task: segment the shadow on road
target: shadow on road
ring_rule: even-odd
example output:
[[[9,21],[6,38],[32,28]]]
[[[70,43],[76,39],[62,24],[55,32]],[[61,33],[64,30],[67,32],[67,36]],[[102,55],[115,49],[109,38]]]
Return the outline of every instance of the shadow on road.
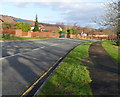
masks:
[[[70,48],[69,49],[60,47],[55,47],[47,46],[47,48],[45,48],[37,50],[32,51],[32,49],[37,48],[43,46],[43,45],[44,44],[40,45],[31,41],[27,42],[23,43],[25,44],[19,43],[21,44],[17,44],[17,42],[13,44],[11,44],[12,48],[11,49],[10,45],[6,44],[3,46],[3,57],[9,56],[13,54],[19,53],[23,53],[23,54],[22,54],[15,56],[10,57],[2,60],[2,70],[3,74],[2,78],[3,84],[2,90],[3,95],[20,95],[35,82],[38,78],[54,64],[59,58],[64,56]],[[26,52],[24,53],[23,52]]]

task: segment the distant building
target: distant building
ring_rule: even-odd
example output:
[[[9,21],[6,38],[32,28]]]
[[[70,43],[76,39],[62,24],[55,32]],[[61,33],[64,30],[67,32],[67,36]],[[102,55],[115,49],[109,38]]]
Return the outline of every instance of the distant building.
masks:
[[[44,26],[43,29],[44,27],[45,31],[50,31],[54,32],[59,30],[59,27],[55,26]]]
[[[32,25],[31,30],[32,32],[34,28],[34,27]]]
[[[59,25],[59,30],[62,31],[63,30]]]
[[[83,36],[87,36],[87,34],[83,32],[82,31],[80,35]]]

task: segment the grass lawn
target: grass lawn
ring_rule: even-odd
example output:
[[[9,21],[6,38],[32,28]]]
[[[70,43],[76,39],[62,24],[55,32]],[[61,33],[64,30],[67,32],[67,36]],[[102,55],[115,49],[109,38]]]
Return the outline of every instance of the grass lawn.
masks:
[[[116,62],[120,64],[120,57],[117,56],[120,56],[120,50],[119,50],[115,47],[118,47],[114,44],[117,44],[115,42],[105,41],[102,43],[102,45],[107,52]]]
[[[21,40],[34,39],[52,39],[52,37],[12,37],[9,39],[0,38],[0,40],[4,40],[2,41],[7,40]]]
[[[50,97],[54,97],[54,95],[61,95],[63,96],[61,97],[65,97],[62,95],[67,95],[67,94],[72,95],[79,95],[76,97],[80,97],[80,95],[85,95],[87,96],[92,95],[91,89],[89,85],[89,84],[91,81],[90,74],[89,76],[89,71],[88,71],[86,66],[84,66],[80,60],[82,58],[88,58],[89,54],[88,56],[88,49],[91,43],[94,43],[92,42],[86,42],[88,43],[84,43],[78,46],[68,54],[66,58],[63,60],[55,71],[47,81],[40,91],[39,91],[35,97],[40,97],[38,96],[42,95],[42,97],[47,97],[51,95],[53,95]]]

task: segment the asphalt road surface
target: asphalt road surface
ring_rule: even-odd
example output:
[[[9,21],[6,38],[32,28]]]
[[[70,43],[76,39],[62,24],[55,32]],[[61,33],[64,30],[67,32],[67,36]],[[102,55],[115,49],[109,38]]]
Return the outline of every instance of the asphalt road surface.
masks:
[[[88,40],[72,39],[47,39],[45,40],[40,40],[18,41],[6,42],[2,42],[2,58],[1,56],[0,61],[2,64],[2,95],[20,95],[37,80],[40,76],[52,66],[58,59],[62,57],[71,49],[79,44],[83,43],[84,42],[88,42]],[[0,81],[1,83],[1,79]]]

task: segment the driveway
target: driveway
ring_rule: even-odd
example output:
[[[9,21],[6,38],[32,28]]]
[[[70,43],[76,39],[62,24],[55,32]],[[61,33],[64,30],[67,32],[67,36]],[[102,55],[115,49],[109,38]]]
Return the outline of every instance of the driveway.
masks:
[[[2,58],[1,56],[0,61],[2,64],[2,95],[20,95],[34,83],[39,77],[43,75],[43,73],[47,71],[57,60],[62,57],[71,49],[79,44],[83,43],[84,42],[88,42],[89,40],[71,39],[47,39],[45,40],[40,40],[18,41],[6,42],[2,42]]]

